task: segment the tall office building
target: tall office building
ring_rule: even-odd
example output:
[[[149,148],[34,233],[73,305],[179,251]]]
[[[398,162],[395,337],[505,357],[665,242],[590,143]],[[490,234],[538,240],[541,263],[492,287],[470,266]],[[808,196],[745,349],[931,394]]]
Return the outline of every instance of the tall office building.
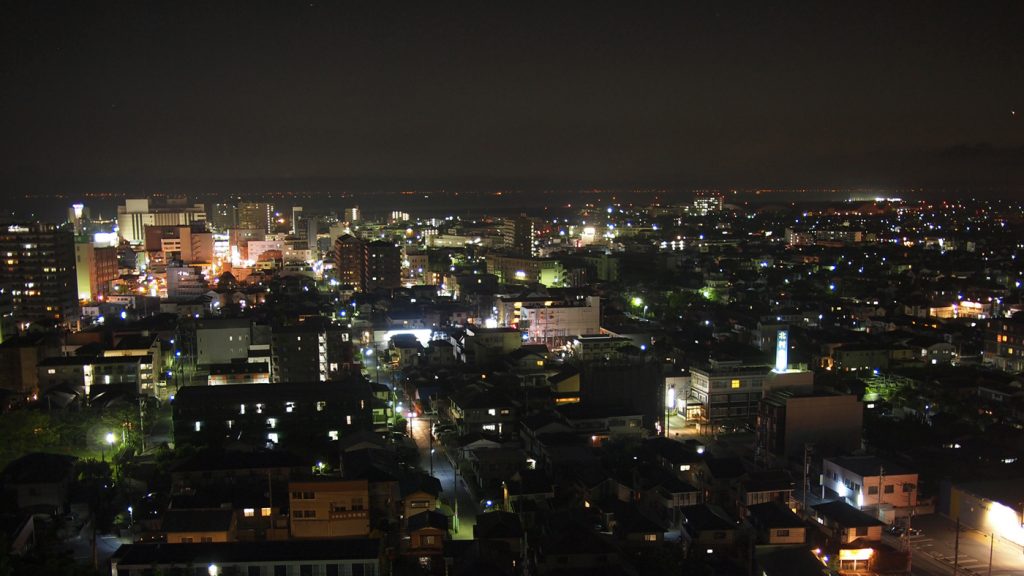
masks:
[[[10,292],[14,318],[17,322],[47,319],[65,321],[77,315],[78,310],[74,239],[72,229],[45,223],[13,224],[0,228],[0,286]]]
[[[342,220],[346,222],[353,223],[357,222],[361,220],[361,216],[359,206],[348,208],[344,208]]]
[[[257,229],[272,233],[273,221],[273,205],[268,203],[256,202],[241,202],[238,206],[238,227],[246,229]]]

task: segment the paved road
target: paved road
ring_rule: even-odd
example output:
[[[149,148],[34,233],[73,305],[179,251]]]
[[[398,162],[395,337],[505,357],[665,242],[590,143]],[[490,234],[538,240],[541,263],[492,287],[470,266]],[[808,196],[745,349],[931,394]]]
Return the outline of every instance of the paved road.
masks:
[[[431,469],[431,446],[435,451],[433,458],[433,476],[440,480],[442,488],[442,499],[445,503],[450,505],[455,484],[455,471],[441,443],[436,441],[431,444],[430,433],[431,420],[424,418],[413,418],[411,428],[412,436],[417,445],[420,457],[420,467],[429,473]],[[463,478],[458,476],[458,518],[459,530],[453,534],[453,539],[472,539],[476,516],[478,512],[478,506]]]
[[[973,530],[961,527],[959,548],[956,556],[959,576],[987,576],[989,572],[989,554],[991,545],[992,559],[992,576],[1024,576],[1024,551],[1018,546],[997,537],[993,546],[989,536]],[[914,517],[913,526],[922,530],[922,535],[910,537],[913,557],[913,574],[922,574],[951,575],[953,571],[956,530],[955,522],[936,514]]]

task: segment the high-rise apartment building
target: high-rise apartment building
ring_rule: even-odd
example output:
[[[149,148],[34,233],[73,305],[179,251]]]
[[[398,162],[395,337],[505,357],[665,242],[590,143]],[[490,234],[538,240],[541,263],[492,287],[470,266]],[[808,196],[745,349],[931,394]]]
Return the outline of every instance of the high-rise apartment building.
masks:
[[[377,241],[367,244],[367,253],[366,290],[371,291],[381,288],[391,289],[401,287],[401,248],[389,242],[383,241]]]
[[[520,216],[505,220],[502,227],[502,232],[504,239],[504,248],[518,255],[525,256],[530,256],[534,255],[536,251],[535,236],[535,227],[533,221],[523,213]]]
[[[51,320],[64,321],[77,315],[78,310],[74,239],[71,229],[47,223],[30,223],[26,224],[11,224],[0,228],[0,286],[10,293],[15,321]]]
[[[238,204],[238,227],[246,229],[257,229],[271,232],[273,225],[273,215],[274,209],[272,204],[257,202],[242,202]]]
[[[344,285],[350,285],[359,291],[366,290],[367,250],[366,243],[360,239],[349,234],[344,234],[335,240],[334,250],[335,266],[335,271],[339,282]]]

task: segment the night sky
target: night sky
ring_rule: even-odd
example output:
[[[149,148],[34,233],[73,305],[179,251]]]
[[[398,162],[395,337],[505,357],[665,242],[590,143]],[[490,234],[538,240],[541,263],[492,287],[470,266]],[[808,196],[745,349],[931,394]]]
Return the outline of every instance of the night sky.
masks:
[[[712,2],[442,2],[337,4],[325,2],[50,2],[33,0],[0,3],[0,182],[9,191],[59,192],[100,188],[129,192],[169,186],[332,186],[357,188],[480,188],[905,186],[988,188],[1020,197],[1024,182],[1024,2]]]

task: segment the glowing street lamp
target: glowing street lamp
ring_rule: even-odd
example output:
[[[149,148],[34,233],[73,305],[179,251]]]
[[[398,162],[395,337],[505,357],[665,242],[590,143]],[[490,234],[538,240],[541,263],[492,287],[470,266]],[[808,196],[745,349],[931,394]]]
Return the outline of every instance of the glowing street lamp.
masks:
[[[104,443],[101,447],[101,460],[105,462],[105,456],[106,446],[112,447],[116,440],[116,438],[113,432],[106,432],[104,439]]]

